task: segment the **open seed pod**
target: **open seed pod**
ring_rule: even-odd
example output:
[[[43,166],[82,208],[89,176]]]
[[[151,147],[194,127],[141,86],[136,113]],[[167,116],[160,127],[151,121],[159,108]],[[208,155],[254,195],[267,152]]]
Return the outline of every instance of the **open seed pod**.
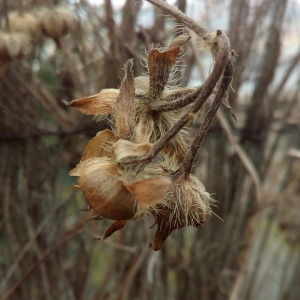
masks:
[[[12,32],[18,32],[27,34],[33,38],[39,35],[40,31],[39,22],[38,20],[33,14],[29,13],[18,12],[14,12],[9,15],[10,28]]]
[[[127,220],[133,217],[137,210],[137,206],[136,201],[130,192],[127,191],[122,182],[120,173],[118,169],[118,165],[109,158],[112,154],[111,147],[112,142],[117,140],[116,136],[109,130],[105,130],[100,132],[90,141],[85,149],[80,163],[70,173],[71,176],[79,176],[79,187],[82,191],[85,198],[93,210],[105,218],[115,220]]]
[[[210,205],[213,201],[209,194],[205,190],[204,186],[197,178],[190,174],[187,179],[179,178],[174,184],[167,194],[164,201],[156,206],[150,211],[157,225],[157,230],[152,245],[153,250],[160,250],[163,246],[165,241],[172,231],[187,226],[197,227],[204,224],[211,214],[211,210]]]
[[[137,210],[137,204],[133,196],[124,186],[120,178],[117,165],[109,160],[104,158],[92,159],[88,159],[80,171],[79,184],[85,198],[93,209],[103,217],[112,220],[127,220],[133,217]]]
[[[126,158],[126,155],[131,156],[137,153],[140,154],[148,151],[147,145],[138,145],[125,141],[119,140],[112,145],[112,142],[118,139],[110,130],[105,130],[100,132],[90,141],[85,149],[80,163],[70,173],[71,176],[79,176],[79,184],[78,188],[82,190],[84,196],[92,209],[103,217],[108,219],[117,220],[126,220],[141,217],[145,211],[163,200],[167,189],[172,183],[170,179],[160,175],[162,174],[163,170],[157,166],[154,166],[145,171],[142,176],[136,176],[135,171],[127,172],[122,168],[119,167],[118,160],[116,161],[112,158],[122,159]]]
[[[21,33],[0,33],[0,60],[3,61],[8,62],[22,57],[28,54],[30,50],[30,38],[28,35]]]
[[[82,113],[89,115],[104,116],[110,114],[111,114],[114,105],[119,94],[119,90],[115,89],[103,89],[98,94],[87,97],[81,98],[82,99],[73,100],[70,102],[63,101],[64,104],[72,107],[76,109]]]
[[[71,31],[73,31],[75,27],[75,19],[71,11],[65,8],[59,7],[54,8],[56,9],[46,11],[42,16],[41,23],[41,28],[43,33],[47,36],[52,38],[57,41]]]

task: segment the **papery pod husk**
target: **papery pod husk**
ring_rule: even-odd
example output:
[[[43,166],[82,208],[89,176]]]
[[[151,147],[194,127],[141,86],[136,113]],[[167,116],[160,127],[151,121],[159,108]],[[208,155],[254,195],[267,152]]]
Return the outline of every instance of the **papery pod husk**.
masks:
[[[204,186],[197,178],[191,175],[186,180],[182,179],[178,180],[173,186],[164,202],[156,206],[151,212],[157,226],[157,230],[151,246],[155,251],[160,250],[163,246],[165,241],[173,230],[188,226],[198,227],[205,224],[211,213],[210,205],[213,201],[210,196],[205,190]]]
[[[102,240],[104,240],[111,236],[114,232],[118,231],[124,228],[127,222],[127,220],[118,220],[120,221],[116,221],[112,224],[105,230],[104,235],[101,239]]]
[[[114,105],[115,105],[117,98],[119,94],[119,89],[103,89],[98,94],[86,97],[69,102],[63,101],[64,104],[72,107],[76,109],[82,113],[89,115],[103,116],[107,115],[111,113]]]
[[[7,62],[15,60],[19,58],[21,58],[29,53],[30,49],[30,38],[27,34],[21,33],[0,33],[0,60],[3,61]]]
[[[132,182],[123,182],[126,188],[132,193],[139,204],[139,208],[142,213],[147,209],[159,203],[163,202],[165,195],[167,191],[170,187],[172,183],[171,179],[167,177],[163,176],[158,177],[141,179],[142,180],[136,180]]]
[[[153,146],[151,143],[138,144],[125,140],[119,140],[113,144],[112,149],[114,154],[114,158],[117,163],[121,163],[127,161],[128,159],[131,160],[132,158],[142,156],[150,152]]]
[[[133,141],[135,122],[136,115],[135,98],[135,86],[133,74],[132,70],[133,64],[133,59],[131,59],[126,62],[124,67],[125,75],[120,87],[118,96],[114,105],[112,114],[114,118],[114,129],[120,139],[124,139],[126,140]]]
[[[115,220],[127,220],[133,217],[137,210],[137,203],[132,195],[124,186],[120,178],[117,164],[110,161],[110,160],[102,158],[98,158],[98,160],[93,160],[93,163],[88,164],[89,159],[83,162],[86,165],[80,170],[79,185],[85,198],[91,207],[100,215],[104,218]]]
[[[173,67],[176,63],[178,54],[180,53],[180,47],[175,47],[168,50],[160,52],[159,49],[155,48],[150,51],[148,57],[149,84],[149,95],[151,99],[156,99],[160,97],[168,81],[171,71]]]
[[[39,21],[33,14],[29,13],[18,12],[14,12],[9,15],[10,28],[12,32],[18,32],[27,34],[33,38],[36,38],[40,33],[40,26]]]
[[[94,138],[90,140],[88,144],[84,150],[80,163],[72,170],[69,173],[70,176],[80,176],[81,170],[85,168],[89,164],[98,162],[102,162],[101,157],[112,158],[113,154],[112,149],[112,144],[118,140],[114,133],[108,129],[106,130],[99,132]]]
[[[111,130],[107,129],[106,130],[99,132],[94,138],[90,140],[88,144],[84,150],[81,161],[94,157],[107,157],[111,158],[113,157],[112,148],[112,144],[116,142],[118,138]]]

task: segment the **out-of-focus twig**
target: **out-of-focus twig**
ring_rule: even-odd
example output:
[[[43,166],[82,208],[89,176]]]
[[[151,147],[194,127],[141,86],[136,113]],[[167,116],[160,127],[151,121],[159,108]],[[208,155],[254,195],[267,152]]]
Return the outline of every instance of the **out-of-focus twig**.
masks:
[[[148,247],[149,246],[145,247],[144,247],[141,253],[136,257],[135,261],[132,265],[130,269],[127,274],[127,275],[120,288],[119,293],[117,297],[117,300],[127,300],[130,288],[135,276],[140,268],[141,268],[142,264],[144,261],[146,257],[147,253],[151,252],[150,251]]]
[[[254,184],[255,188],[256,201],[259,202],[261,201],[261,181],[258,173],[254,165],[243,148],[235,137],[222,111],[218,111],[217,115],[216,116],[218,121],[234,149],[242,164],[243,165],[250,176]]]
[[[196,34],[204,40],[208,40],[210,38],[209,36],[211,32],[210,30],[203,27],[202,27],[192,19],[190,18],[185,14],[176,8],[172,6],[161,0],[146,0],[150,3],[160,8],[165,12],[169,14],[174,17],[196,33]]]
[[[1,300],[5,300],[10,298],[14,293],[32,274],[38,267],[46,261],[47,261],[50,256],[59,250],[63,246],[71,239],[78,234],[81,229],[85,223],[86,219],[93,215],[94,213],[92,210],[90,213],[79,221],[68,231],[60,238],[60,240],[47,250],[40,259],[37,260],[21,277],[21,279],[5,292],[3,294]]]

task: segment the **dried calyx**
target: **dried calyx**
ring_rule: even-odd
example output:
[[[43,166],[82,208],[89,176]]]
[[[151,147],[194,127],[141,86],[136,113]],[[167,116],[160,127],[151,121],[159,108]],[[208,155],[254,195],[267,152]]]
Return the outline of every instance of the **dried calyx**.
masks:
[[[71,176],[79,176],[78,184],[93,213],[115,221],[104,233],[103,239],[123,228],[128,220],[135,220],[147,215],[154,219],[157,229],[151,248],[158,251],[172,231],[182,227],[203,225],[211,214],[210,206],[213,201],[201,182],[190,173],[195,157],[216,112],[226,95],[232,76],[228,39],[222,32],[216,33],[212,43],[216,57],[216,63],[211,75],[202,87],[170,89],[169,83],[172,71],[177,62],[182,47],[190,38],[185,35],[177,37],[167,48],[153,48],[149,53],[147,59],[148,76],[134,78],[132,71],[133,61],[129,60],[125,65],[125,75],[119,90],[111,89],[102,90],[99,94],[66,103],[84,113],[100,116],[111,115],[111,129],[100,132],[89,143],[83,153],[81,161],[70,173]],[[191,147],[188,148],[181,130],[187,123],[193,114],[197,113],[212,92],[220,78],[222,78],[218,92]]]

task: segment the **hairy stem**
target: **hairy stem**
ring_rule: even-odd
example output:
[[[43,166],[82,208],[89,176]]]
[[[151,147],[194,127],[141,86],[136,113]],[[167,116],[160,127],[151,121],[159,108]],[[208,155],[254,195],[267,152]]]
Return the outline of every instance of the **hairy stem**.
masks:
[[[187,16],[182,12],[176,8],[172,6],[161,0],[146,0],[150,3],[160,8],[165,12],[172,16],[192,30],[200,37],[205,41],[207,41],[210,39],[210,35],[211,31],[203,27],[202,27],[192,19]]]
[[[186,178],[190,174],[195,158],[197,155],[200,147],[204,140],[206,135],[217,112],[224,98],[225,98],[232,79],[233,70],[231,61],[230,59],[227,63],[223,76],[221,84],[217,94],[210,108],[207,113],[203,122],[195,138],[192,143],[186,160],[178,170],[175,174],[183,174]]]
[[[194,102],[199,94],[200,94],[203,88],[201,85],[197,90],[191,92],[173,101],[170,101],[170,99],[166,99],[162,101],[155,103],[155,102],[150,104],[150,109],[148,110],[152,111],[165,112],[178,109],[188,105]]]

